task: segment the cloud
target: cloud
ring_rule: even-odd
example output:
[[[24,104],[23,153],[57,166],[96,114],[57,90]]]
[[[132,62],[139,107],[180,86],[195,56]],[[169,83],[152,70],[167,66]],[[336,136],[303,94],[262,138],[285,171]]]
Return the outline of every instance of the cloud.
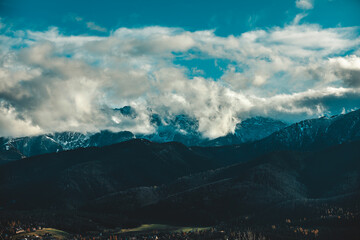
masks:
[[[314,7],[313,5],[313,1],[311,0],[296,0],[296,7],[304,10],[308,10],[313,8]]]
[[[295,25],[299,24],[300,21],[308,15],[309,14],[304,13],[300,13],[296,15],[293,21],[293,25]]]
[[[78,16],[76,16],[75,18],[74,16],[75,21],[81,22],[82,20],[83,22],[83,18],[82,18]]]
[[[107,30],[105,27],[101,27],[101,26],[92,21],[86,21],[84,18],[74,14],[70,13],[64,17],[64,21],[70,21],[81,24],[84,24],[86,27],[87,28],[94,31],[103,32],[107,32]]]
[[[33,135],[42,133],[42,131],[40,127],[35,125],[28,119],[20,118],[16,113],[16,109],[6,104],[5,102],[1,101],[0,104],[0,120],[1,132],[0,132],[2,136],[16,136]]]
[[[89,28],[91,30],[102,32],[106,32],[107,30],[107,29],[98,25],[93,22],[87,22],[86,24],[87,28]]]
[[[265,99],[258,99],[264,103],[256,106],[261,106],[259,110],[260,112],[265,111],[272,117],[285,117],[285,115],[291,116],[289,120],[294,119],[292,120],[298,121],[301,119],[307,118],[310,116],[317,117],[325,115],[332,115],[341,113],[342,111],[341,107],[348,109],[356,109],[356,105],[360,103],[360,89],[352,89],[340,87],[328,87],[321,89],[309,89],[307,91],[289,94],[281,94]]]
[[[96,131],[101,129],[128,130],[138,133],[152,133],[154,129],[150,122],[150,115],[156,113],[164,117],[171,118],[179,114],[186,114],[198,121],[200,131],[204,137],[213,138],[232,132],[239,121],[251,116],[262,115],[293,121],[354,108],[359,104],[359,54],[360,40],[357,27],[343,28],[325,28],[312,24],[300,24],[296,24],[251,31],[235,36],[220,37],[213,30],[187,31],[183,29],[155,26],[140,28],[120,28],[103,37],[63,35],[57,28],[37,32],[28,30],[17,32],[8,31],[0,36],[0,135],[12,135],[16,136],[66,130],[83,131]],[[207,59],[224,63],[223,74],[217,79],[204,77],[209,69],[202,69],[202,74],[194,76],[194,68],[186,65],[187,61]],[[112,109],[131,105],[137,112],[137,118],[129,118]]]
[[[333,70],[336,76],[342,80],[347,87],[360,87],[360,57],[359,57],[355,55],[351,55],[351,56],[342,57],[338,57],[329,59],[329,63]]]

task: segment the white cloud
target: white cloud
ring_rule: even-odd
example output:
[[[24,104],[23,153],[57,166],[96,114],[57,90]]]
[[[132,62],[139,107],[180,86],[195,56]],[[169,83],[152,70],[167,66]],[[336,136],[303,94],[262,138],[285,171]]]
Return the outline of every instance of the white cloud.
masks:
[[[92,21],[86,21],[84,18],[77,15],[71,14],[69,14],[64,17],[65,22],[66,21],[70,21],[75,22],[80,24],[84,24],[86,27],[87,28],[94,31],[105,32],[107,32],[107,29],[103,27],[102,27],[96,23]]]
[[[296,7],[304,10],[308,10],[313,8],[314,7],[313,5],[313,1],[311,0],[296,0]]]
[[[75,21],[81,22],[82,20],[83,22],[83,18],[82,18],[78,16],[76,16],[75,18],[74,16]]]
[[[360,57],[359,57],[355,55],[350,55],[352,56],[340,57],[330,58],[329,60],[329,64],[336,77],[340,78],[340,80],[342,80],[346,86],[353,87],[360,87]]]
[[[0,132],[1,136],[15,136],[15,137],[27,135],[33,135],[42,133],[42,131],[40,127],[33,124],[32,123],[29,119],[23,119],[18,117],[16,113],[14,108],[1,101],[0,104],[0,124],[1,128]]]
[[[0,135],[23,135],[54,131],[74,130],[81,131],[94,131],[105,128],[115,130],[129,130],[134,132],[147,133],[154,131],[149,119],[150,112],[155,112],[161,115],[172,116],[179,114],[186,114],[198,120],[201,133],[206,137],[213,138],[223,135],[234,130],[236,123],[249,116],[263,115],[290,120],[294,120],[321,115],[329,111],[337,111],[331,103],[335,101],[341,101],[346,109],[353,108],[345,99],[356,99],[350,103],[357,104],[360,97],[358,81],[359,61],[358,51],[360,40],[356,28],[322,28],[317,25],[302,24],[246,32],[238,36],[219,37],[211,30],[190,32],[179,28],[169,28],[156,26],[134,29],[120,28],[104,37],[90,36],[69,36],[61,34],[56,27],[44,32],[25,31],[21,34],[0,35],[0,98],[2,102],[0,116]],[[214,59],[228,63],[221,78],[217,79],[187,76],[194,70],[185,65],[174,64],[174,59],[180,59],[185,62],[192,59]],[[139,114],[136,119],[127,118],[111,109],[131,104]],[[343,56],[349,52],[353,55]]]
[[[300,21],[308,15],[309,14],[304,13],[300,13],[296,15],[293,21],[293,25],[295,25],[299,24]]]
[[[107,29],[98,25],[93,22],[87,22],[86,24],[87,28],[89,28],[91,30],[102,32],[106,32],[107,30]]]

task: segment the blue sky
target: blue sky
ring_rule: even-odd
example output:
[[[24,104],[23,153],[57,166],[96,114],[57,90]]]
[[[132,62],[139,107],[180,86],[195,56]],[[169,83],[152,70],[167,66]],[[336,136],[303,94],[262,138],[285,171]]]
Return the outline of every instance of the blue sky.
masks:
[[[342,113],[357,109],[360,103],[360,19],[359,15],[360,1],[354,0],[220,1],[86,1],[1,0],[0,8],[0,135],[18,136],[63,130],[96,131],[100,129],[125,130],[142,133],[155,131],[148,117],[155,112],[166,118],[171,118],[179,114],[186,114],[199,120],[199,130],[205,137],[212,138],[224,135],[234,130],[236,124],[246,118],[259,115],[293,122],[308,118]],[[137,119],[129,119],[111,110],[130,104],[138,113]]]
[[[105,0],[101,1],[89,0],[61,0],[48,1],[42,0],[2,0],[0,4],[0,14],[7,21],[20,28],[30,28],[34,30],[43,30],[51,26],[57,26],[64,32],[70,34],[102,34],[96,31],[92,31],[83,25],[74,23],[72,18],[80,17],[89,22],[93,22],[109,30],[116,29],[120,27],[140,27],[156,25],[172,27],[180,27],[190,31],[209,29],[215,29],[218,36],[237,35],[250,30],[275,26],[282,26],[291,22],[296,14],[303,12],[310,13],[303,21],[311,23],[318,23],[324,27],[349,26],[358,26],[360,19],[359,15],[360,1],[356,0],[318,0],[313,3],[313,9],[300,9],[296,7],[295,1],[287,0],[268,1],[264,0],[244,1],[225,0],[221,1],[193,1],[187,0],[179,1],[165,0],[145,1],[141,0],[127,1],[121,1]]]

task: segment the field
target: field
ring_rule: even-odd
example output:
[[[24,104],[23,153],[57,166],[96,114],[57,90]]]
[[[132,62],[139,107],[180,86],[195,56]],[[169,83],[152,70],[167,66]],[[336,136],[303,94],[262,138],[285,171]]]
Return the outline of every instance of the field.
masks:
[[[188,232],[193,231],[193,232],[197,231],[201,231],[210,229],[210,227],[195,227],[197,228],[191,227],[187,227],[175,226],[159,224],[144,224],[140,226],[139,227],[126,229],[122,229],[119,233],[144,232],[152,232],[156,231],[161,232],[161,231],[172,232]]]
[[[45,229],[38,230],[34,232],[28,233],[22,233],[14,236],[13,239],[23,239],[27,237],[25,236],[44,236],[47,234],[51,234],[51,236],[55,238],[60,240],[67,239],[70,237],[70,233],[69,235],[68,233],[57,229],[51,228],[43,228]]]

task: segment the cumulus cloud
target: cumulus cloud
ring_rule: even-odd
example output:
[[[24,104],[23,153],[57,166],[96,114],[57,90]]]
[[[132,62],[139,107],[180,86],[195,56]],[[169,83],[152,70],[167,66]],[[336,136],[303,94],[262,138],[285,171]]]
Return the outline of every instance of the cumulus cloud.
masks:
[[[33,124],[30,119],[25,119],[20,116],[16,113],[16,109],[10,106],[5,102],[1,100],[0,105],[0,120],[1,132],[2,136],[16,136],[33,135],[42,133],[42,131],[40,127]]]
[[[330,58],[329,61],[330,66],[332,67],[335,74],[338,77],[343,81],[346,86],[351,87],[360,87],[360,57],[359,57],[355,55],[351,55],[351,56],[342,57]]]
[[[246,32],[238,36],[219,37],[211,30],[189,32],[183,29],[154,26],[142,28],[120,28],[103,37],[93,36],[74,36],[62,35],[56,27],[42,32],[27,31],[17,32],[8,31],[0,37],[0,135],[12,135],[16,136],[66,130],[95,131],[102,129],[127,130],[137,133],[151,133],[154,129],[150,122],[150,115],[154,113],[171,118],[179,114],[186,114],[198,121],[200,131],[204,137],[213,138],[232,132],[239,121],[251,116],[262,115],[293,121],[337,111],[354,108],[359,102],[359,59],[358,52],[360,41],[356,28],[323,28],[317,25],[295,24]],[[193,74],[193,69],[184,64],[175,64],[176,58],[185,61],[209,59],[227,62],[227,67],[223,69],[223,75],[217,79],[207,78],[205,74]],[[112,109],[131,105],[137,112],[136,118],[127,117]]]

